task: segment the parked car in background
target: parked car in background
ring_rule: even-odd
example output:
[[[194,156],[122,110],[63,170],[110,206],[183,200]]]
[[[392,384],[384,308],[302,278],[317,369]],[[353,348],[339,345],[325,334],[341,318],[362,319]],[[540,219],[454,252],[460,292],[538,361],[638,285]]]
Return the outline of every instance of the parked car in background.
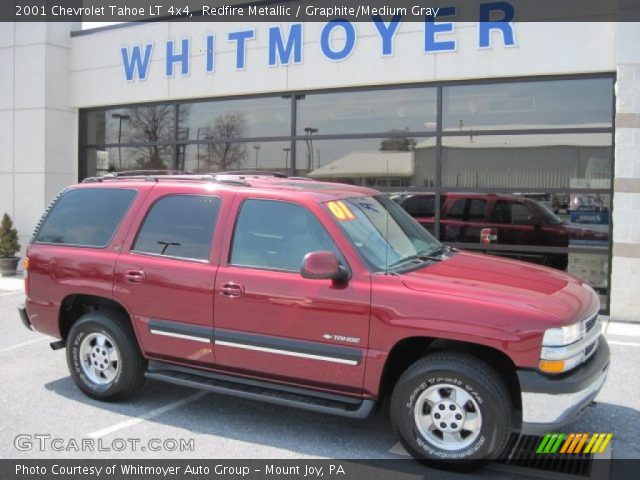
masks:
[[[483,244],[488,248],[493,245],[517,247],[507,250],[496,250],[491,253],[528,261],[564,270],[568,267],[568,253],[539,252],[524,250],[518,250],[517,246],[536,247],[567,247],[571,245],[588,245],[607,246],[609,237],[608,232],[581,226],[567,225],[546,206],[536,200],[514,195],[474,193],[443,193],[440,198],[440,240],[449,243]],[[425,228],[433,234],[435,221],[435,193],[403,193],[391,197]]]

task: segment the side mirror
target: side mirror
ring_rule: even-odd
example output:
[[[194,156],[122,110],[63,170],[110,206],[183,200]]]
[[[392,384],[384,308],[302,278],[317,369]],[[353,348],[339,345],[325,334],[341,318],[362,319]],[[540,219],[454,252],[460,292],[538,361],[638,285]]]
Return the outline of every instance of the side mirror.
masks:
[[[349,275],[346,269],[339,265],[338,259],[334,253],[329,251],[317,251],[309,253],[304,257],[300,273],[303,278],[314,279],[329,279],[335,281],[346,281]]]

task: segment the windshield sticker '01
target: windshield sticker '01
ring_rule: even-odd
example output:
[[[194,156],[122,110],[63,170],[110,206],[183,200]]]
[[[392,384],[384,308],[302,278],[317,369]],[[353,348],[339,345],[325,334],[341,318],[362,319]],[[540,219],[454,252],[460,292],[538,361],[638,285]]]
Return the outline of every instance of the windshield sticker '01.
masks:
[[[332,201],[328,203],[328,207],[331,212],[335,218],[341,221],[346,221],[355,220],[356,218],[349,208],[344,202],[340,201]]]

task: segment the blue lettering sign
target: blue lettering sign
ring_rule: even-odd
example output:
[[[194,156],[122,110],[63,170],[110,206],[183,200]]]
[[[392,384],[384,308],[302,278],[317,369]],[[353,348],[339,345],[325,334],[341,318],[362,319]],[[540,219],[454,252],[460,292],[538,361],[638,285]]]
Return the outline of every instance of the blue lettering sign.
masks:
[[[395,15],[389,23],[384,22],[379,14],[372,17],[376,28],[382,40],[382,56],[389,56],[393,55],[393,42],[394,38],[402,19],[402,15]]]
[[[348,57],[352,52],[355,46],[356,40],[356,33],[354,25],[350,22],[344,19],[334,19],[326,24],[322,30],[320,43],[323,54],[329,59],[333,61],[341,61]],[[344,46],[339,50],[333,50],[331,43],[331,39],[333,30],[338,27],[343,29],[345,36]]]
[[[290,26],[286,46],[282,36],[282,32],[280,26],[269,27],[268,46],[268,62],[269,66],[286,65],[290,65],[292,53],[293,55],[293,64],[300,64],[302,60],[303,27],[303,23],[298,23]]]
[[[502,32],[503,41],[505,46],[516,46],[513,25],[509,22],[512,22],[515,16],[515,8],[510,3],[504,2],[494,2],[480,5],[479,42],[479,48],[491,48],[491,30],[497,30]],[[502,12],[503,16],[500,21],[491,21],[492,12]]]
[[[171,40],[167,42],[166,49],[166,76],[171,77],[174,75],[174,67],[175,63],[180,62],[181,66],[181,75],[188,75],[189,73],[190,43],[188,38],[186,38],[181,40],[181,51],[179,54],[174,53],[174,42]]]
[[[246,41],[255,38],[255,30],[244,30],[246,31],[231,32],[228,36],[229,41],[236,41],[236,69],[241,70],[246,68],[246,63],[245,59],[246,55]]]
[[[146,80],[149,68],[153,45],[154,44],[146,44],[144,55],[142,55],[140,45],[135,45],[131,48],[131,52],[125,47],[121,48],[121,53],[126,79],[129,81],[133,81],[137,75],[138,79],[142,80]]]
[[[443,33],[452,33],[454,30],[454,24],[451,22],[435,22],[433,17],[429,16],[425,16],[425,40],[424,49],[425,53],[436,52],[456,51],[457,47],[457,40],[437,41],[437,35]],[[451,7],[442,7],[438,13],[438,17],[456,16],[456,7]]]
[[[266,27],[268,33],[261,38],[260,48],[251,52],[271,67],[302,64],[305,48],[311,48],[312,43],[304,44],[304,23],[294,23],[287,27],[277,25]],[[516,12],[513,5],[503,0],[489,0],[479,6],[477,47],[481,49],[493,48],[502,39],[502,45],[508,47],[516,45],[514,17]],[[342,61],[354,52],[357,41],[356,24],[343,18],[336,18],[321,26],[319,42],[322,54],[330,61]],[[439,7],[438,16],[424,15],[424,43],[416,47],[426,53],[448,52],[457,51],[454,21],[446,21],[448,17],[455,17],[457,13],[456,6]],[[129,81],[146,80],[151,67],[154,43],[126,46],[120,49],[125,78]],[[387,16],[373,15],[372,22],[380,41],[380,56],[387,57],[395,54],[395,39],[403,24],[403,15]],[[177,64],[182,76],[190,75],[191,41],[188,37],[178,41],[170,40],[166,41],[166,53],[165,76],[174,77]],[[235,66],[236,70],[246,69],[248,42],[257,38],[255,28],[228,32],[227,41],[236,45]],[[204,45],[198,42],[205,49],[203,63],[198,62],[208,75],[216,72],[216,33],[207,33],[204,39]]]
[[[215,35],[211,34],[206,36],[206,56],[205,54],[206,62],[206,73],[213,73],[215,70]]]

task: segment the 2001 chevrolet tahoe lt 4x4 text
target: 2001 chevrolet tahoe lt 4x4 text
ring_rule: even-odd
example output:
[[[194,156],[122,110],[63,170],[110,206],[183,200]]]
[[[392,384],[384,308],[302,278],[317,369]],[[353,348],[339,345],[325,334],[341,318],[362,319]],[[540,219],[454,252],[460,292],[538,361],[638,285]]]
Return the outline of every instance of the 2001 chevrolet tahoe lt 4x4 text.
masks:
[[[562,272],[520,262],[458,251],[443,246],[387,196],[366,188],[291,178],[231,175],[107,176],[67,188],[46,212],[27,251],[26,305],[20,312],[26,326],[62,340],[52,343],[53,348],[65,346],[70,373],[80,389],[91,397],[113,402],[135,393],[147,378],[348,417],[365,418],[384,395],[391,395],[391,416],[405,447],[415,457],[445,464],[461,460],[475,466],[500,455],[512,431],[544,432],[573,420],[602,388],[609,364],[609,348],[600,333],[598,297],[590,287]]]

